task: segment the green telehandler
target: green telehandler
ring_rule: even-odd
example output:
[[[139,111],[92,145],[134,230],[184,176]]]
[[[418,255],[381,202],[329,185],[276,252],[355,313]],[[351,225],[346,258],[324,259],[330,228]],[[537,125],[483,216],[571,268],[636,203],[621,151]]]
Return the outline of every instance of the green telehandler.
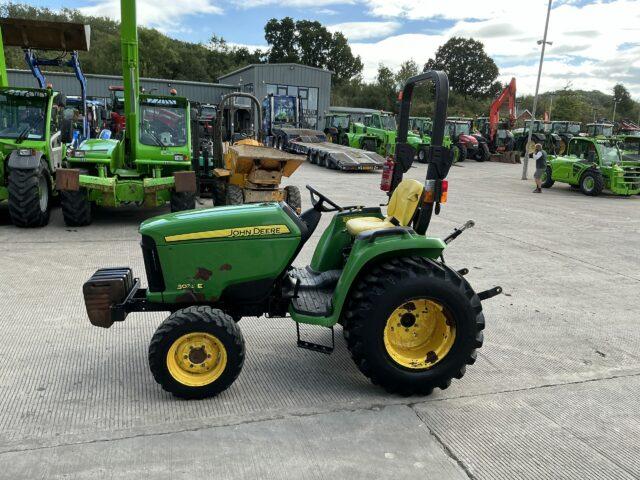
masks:
[[[174,95],[140,94],[138,51],[138,41],[135,0],[121,0],[121,43],[124,101],[125,132],[121,139],[87,139],[69,153],[63,169],[59,169],[57,175],[64,221],[69,226],[84,226],[92,222],[92,209],[94,205],[114,207],[129,204],[151,208],[170,203],[172,212],[195,209],[196,176],[192,168],[192,152],[190,106],[186,98]]]
[[[433,214],[438,214],[448,191],[446,177],[453,161],[451,151],[442,145],[448,93],[448,80],[445,73],[430,71],[409,79],[404,87],[394,165],[384,171],[382,188],[389,188],[390,198],[385,216],[379,207],[341,206],[308,185],[313,207],[299,216],[284,202],[234,206],[163,215],[143,222],[140,228],[148,287],[143,289],[129,268],[99,269],[83,286],[86,309],[92,325],[107,327],[124,320],[130,312],[165,311],[173,312],[157,329],[149,346],[149,365],[154,378],[164,389],[182,398],[206,398],[224,391],[236,380],[244,364],[245,346],[238,322],[243,316],[291,317],[298,327],[298,346],[329,354],[333,349],[333,326],[341,323],[348,348],[360,372],[388,391],[403,394],[428,394],[435,388],[447,389],[453,378],[461,379],[482,345],[484,324],[481,301],[501,293],[500,286],[476,294],[464,277],[466,269],[456,271],[442,260],[445,246],[473,224],[469,222],[444,239],[425,236]],[[407,142],[409,115],[414,86],[429,79],[435,83],[435,116],[425,184],[402,176],[414,162],[414,150]],[[318,243],[310,265],[299,269],[291,265],[326,213],[334,214]],[[300,339],[299,323],[331,328],[331,344],[315,344]]]
[[[605,189],[616,195],[630,196],[640,193],[640,159],[623,157],[618,147],[615,139],[584,137],[574,137],[569,142],[565,156],[550,156],[546,170],[542,178],[542,186],[549,189],[556,182],[567,183],[574,189],[578,189],[586,195],[597,196]]]
[[[57,174],[65,159],[67,150],[66,143],[71,142],[71,131],[62,128],[65,123],[63,112],[66,102],[65,96],[47,85],[38,64],[48,64],[35,56],[34,49],[46,51],[73,51],[72,56],[77,76],[80,71],[76,51],[89,49],[89,25],[5,18],[0,20],[2,31],[0,38],[0,201],[7,200],[11,219],[14,225],[21,227],[41,227],[49,222],[51,199],[58,194],[55,189]],[[3,46],[12,46],[22,48],[29,66],[41,88],[9,86]],[[61,60],[61,56],[55,59],[56,65]]]

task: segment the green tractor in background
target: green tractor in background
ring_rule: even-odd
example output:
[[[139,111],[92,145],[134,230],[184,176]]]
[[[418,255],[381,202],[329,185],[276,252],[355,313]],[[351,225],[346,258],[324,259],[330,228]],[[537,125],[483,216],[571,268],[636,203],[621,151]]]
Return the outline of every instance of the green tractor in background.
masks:
[[[547,152],[556,155],[563,155],[566,151],[568,144],[572,138],[580,134],[581,128],[581,122],[565,121],[552,121],[550,131],[545,143],[544,147]]]
[[[555,182],[567,183],[574,189],[578,189],[586,195],[597,196],[605,189],[616,195],[630,196],[640,193],[640,159],[633,160],[622,158],[615,140],[587,137],[574,137],[568,144],[566,155],[553,157],[549,157],[548,164],[542,178],[542,187],[551,188]]]
[[[551,122],[540,120],[527,120],[523,128],[514,129],[512,132],[514,136],[515,146],[515,150],[521,152],[522,156],[534,154],[535,146],[537,144],[545,145],[548,135],[551,130]],[[531,140],[528,144],[528,136],[530,127],[532,131]]]
[[[427,72],[409,79],[404,87],[395,157],[382,182],[391,190],[386,215],[378,207],[341,206],[308,185],[313,207],[299,216],[284,202],[233,206],[163,215],[146,221],[140,227],[148,288],[142,287],[129,268],[99,269],[82,287],[90,323],[103,328],[124,320],[130,312],[157,311],[172,312],[156,331],[149,346],[149,365],[154,378],[164,389],[181,398],[206,398],[228,389],[240,374],[245,358],[245,344],[238,322],[245,316],[289,317],[296,323],[299,347],[326,353],[333,351],[333,327],[340,323],[353,360],[363,374],[388,391],[406,395],[431,393],[434,388],[446,389],[454,378],[462,378],[468,366],[474,363],[482,343],[485,324],[481,301],[501,293],[500,286],[477,294],[465,279],[466,269],[456,271],[442,260],[445,246],[473,224],[469,222],[444,239],[425,236],[433,214],[438,214],[448,192],[446,177],[453,161],[450,150],[442,145],[449,83],[443,72]],[[403,177],[414,161],[415,151],[407,142],[410,105],[415,83],[433,79],[435,86],[435,116],[425,184]],[[305,243],[312,237],[324,214],[334,213],[319,240],[309,267],[296,268],[292,265]],[[317,344],[300,339],[300,323],[330,328],[332,344]]]
[[[0,38],[0,201],[8,200],[9,213],[13,224],[19,227],[40,227],[48,224],[52,197],[57,196],[56,185],[57,174],[67,155],[67,143],[72,141],[71,129],[63,129],[64,122],[63,113],[66,101],[65,95],[45,86],[43,77],[33,56],[33,49],[46,50],[74,50],[72,57],[77,60],[77,50],[89,50],[89,29],[87,25],[6,18],[1,20],[2,34]],[[9,87],[3,46],[13,46],[23,48],[29,66],[43,88]]]
[[[431,119],[427,117],[410,117],[409,122],[410,126],[409,139],[409,143],[417,149],[416,159],[421,163],[427,163],[427,156],[428,148],[431,144],[431,138],[433,123]],[[445,132],[443,140],[443,145],[448,148],[451,148],[451,138],[447,132],[447,128],[445,125]],[[454,157],[454,163],[458,162],[460,158],[460,150],[457,145],[453,147]],[[415,140],[417,136],[419,140]]]
[[[374,151],[383,156],[386,156],[394,153],[395,144],[397,132],[397,126],[395,116],[389,112],[377,112],[363,115],[361,122],[354,122],[350,131],[350,145],[356,145],[365,150]]]
[[[131,204],[151,208],[170,203],[172,212],[195,209],[196,178],[192,168],[192,152],[190,106],[186,97],[140,94],[138,54],[138,40],[136,19],[135,0],[121,0],[121,31],[125,129],[123,139],[88,139],[70,152],[63,168],[57,171],[58,188],[61,193],[61,205],[65,223],[69,226],[84,226],[92,222],[92,209],[94,205],[113,207]]]
[[[622,159],[632,161],[640,161],[640,136],[636,135],[618,135],[617,140],[618,146],[621,152]]]
[[[377,150],[378,136],[372,133],[364,133],[361,128],[357,133],[357,125],[362,123],[364,119],[364,114],[358,114],[330,113],[326,118],[326,122],[324,132],[330,142],[351,147],[374,152]]]
[[[596,123],[591,123],[586,125],[586,133],[588,137],[597,138],[611,138],[613,135],[614,126],[612,123],[604,122],[598,122]]]
[[[354,123],[351,132],[351,142],[362,144],[362,148],[367,150],[374,151],[385,157],[394,154],[397,135],[397,125],[395,116],[388,112],[377,112],[364,115],[362,123]],[[424,141],[422,136],[410,131],[408,133],[407,142],[413,149],[415,154],[421,162],[425,159],[429,144]]]

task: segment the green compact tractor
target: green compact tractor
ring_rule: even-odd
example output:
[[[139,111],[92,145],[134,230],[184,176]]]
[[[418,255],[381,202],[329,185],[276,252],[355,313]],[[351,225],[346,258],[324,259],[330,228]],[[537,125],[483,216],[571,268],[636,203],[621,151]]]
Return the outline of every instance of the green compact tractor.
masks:
[[[88,139],[70,152],[63,168],[57,171],[57,186],[61,193],[61,205],[65,223],[69,226],[84,226],[92,222],[92,209],[93,205],[115,207],[129,204],[151,208],[158,207],[170,203],[171,211],[195,209],[196,180],[191,161],[192,152],[190,124],[190,106],[186,97],[140,94],[138,52],[138,41],[135,6],[135,0],[122,0],[121,5],[122,20],[121,29],[125,130],[121,139]]]
[[[245,357],[245,345],[238,321],[245,316],[290,317],[298,327],[298,346],[329,354],[333,349],[333,326],[341,323],[349,351],[361,372],[386,390],[403,394],[428,394],[435,388],[446,389],[454,378],[460,379],[482,345],[485,324],[481,301],[501,293],[500,286],[476,294],[464,277],[467,269],[455,270],[442,260],[446,245],[473,223],[469,222],[444,239],[425,236],[433,213],[438,213],[448,191],[446,177],[453,161],[450,149],[442,146],[449,80],[443,72],[427,72],[409,79],[404,88],[395,160],[387,178],[392,192],[385,216],[378,207],[341,206],[309,186],[313,207],[299,216],[284,202],[224,207],[165,215],[147,220],[140,227],[148,288],[143,288],[128,267],[100,269],[84,284],[83,291],[89,319],[95,326],[108,327],[127,318],[130,312],[159,311],[173,312],[156,330],[149,347],[149,365],[155,380],[166,390],[182,398],[203,398],[215,395],[230,387],[240,373]],[[409,111],[415,83],[431,79],[435,84],[435,118],[425,184],[402,177],[414,161],[414,150],[407,142]],[[317,228],[323,214],[334,214],[319,240],[310,265],[301,269],[291,265]],[[330,328],[332,344],[316,344],[300,339],[299,323]]]
[[[581,190],[585,195],[598,196],[605,188],[617,195],[629,196],[640,193],[640,159],[623,159],[615,141],[606,139],[599,139],[588,137],[574,137],[568,144],[566,155],[554,157],[550,156],[542,180],[544,188],[550,188],[556,182],[568,183],[572,188]]]

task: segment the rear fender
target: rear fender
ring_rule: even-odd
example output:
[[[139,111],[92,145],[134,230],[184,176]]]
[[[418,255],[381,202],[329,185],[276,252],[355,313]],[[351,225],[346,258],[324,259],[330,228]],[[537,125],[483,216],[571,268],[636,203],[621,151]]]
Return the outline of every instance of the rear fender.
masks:
[[[351,290],[361,276],[364,275],[377,265],[394,257],[418,256],[433,259],[437,259],[442,253],[446,245],[441,239],[424,237],[413,233],[406,233],[397,235],[381,237],[372,240],[366,232],[355,239],[353,248],[334,292],[333,299],[333,310],[330,317],[310,317],[310,323],[319,323],[320,318],[327,327],[338,323],[346,306]]]
[[[34,154],[26,156],[19,155],[19,151],[14,149],[11,153],[7,163],[10,170],[11,169],[32,170],[38,168],[41,160],[43,156],[43,152],[36,150]]]

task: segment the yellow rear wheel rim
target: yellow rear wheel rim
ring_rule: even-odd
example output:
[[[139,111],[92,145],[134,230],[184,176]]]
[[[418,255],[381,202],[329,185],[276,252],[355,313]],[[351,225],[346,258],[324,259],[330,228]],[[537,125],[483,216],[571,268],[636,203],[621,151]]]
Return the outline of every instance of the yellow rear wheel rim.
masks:
[[[447,356],[453,345],[456,335],[456,327],[453,318],[439,302],[427,299],[416,299],[406,302],[394,310],[387,320],[383,335],[385,348],[388,354],[394,362],[403,367],[413,370],[422,370],[431,368]]]
[[[211,384],[221,376],[225,369],[227,362],[227,352],[221,341],[212,334],[203,332],[194,332],[180,336],[174,341],[167,352],[166,362],[169,373],[177,382],[190,387],[199,387]]]

